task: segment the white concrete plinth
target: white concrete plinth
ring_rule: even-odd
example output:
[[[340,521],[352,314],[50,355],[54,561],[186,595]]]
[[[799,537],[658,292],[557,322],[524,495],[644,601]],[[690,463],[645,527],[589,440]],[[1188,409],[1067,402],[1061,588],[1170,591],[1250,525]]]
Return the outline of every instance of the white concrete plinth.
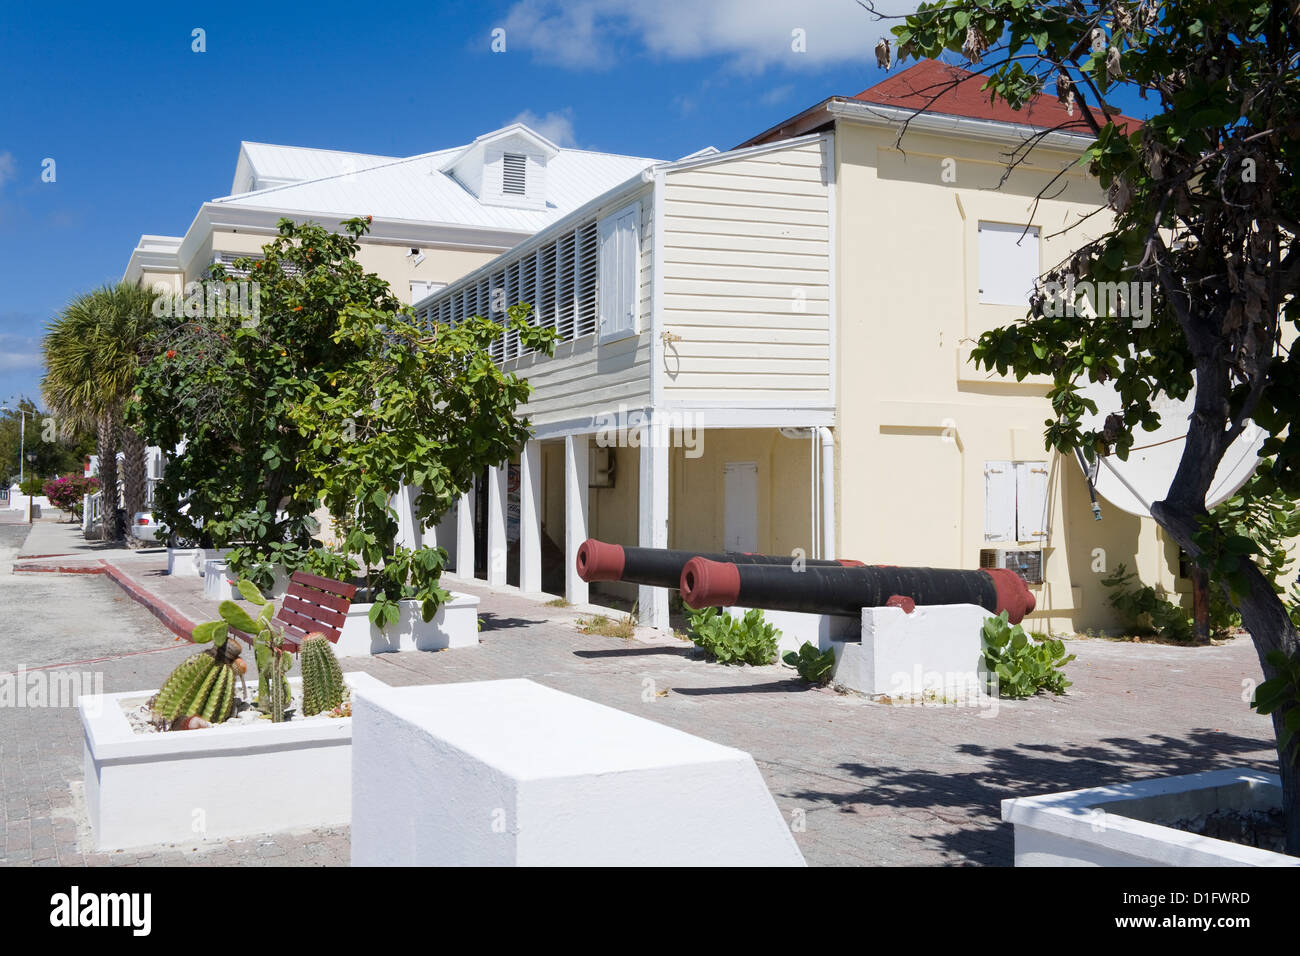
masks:
[[[983,688],[985,669],[983,661],[982,626],[990,614],[986,609],[972,605],[933,605],[916,607],[909,613],[894,607],[863,608],[859,642],[833,642],[838,655],[833,680],[847,687],[869,695],[914,696],[929,692],[964,697]]]
[[[413,650],[427,651],[475,646],[479,643],[478,628],[479,597],[453,592],[449,600],[440,607],[431,621],[424,622],[418,601],[400,601],[400,619],[382,631],[370,622],[369,615],[372,605],[367,603],[351,605],[339,640],[334,647],[336,656],[344,657]]]
[[[354,703],[352,865],[674,865],[804,865],[794,839],[750,755],[523,679],[362,690]]]
[[[144,703],[157,692],[147,691],[82,696],[77,700],[84,733],[85,793],[96,849],[114,849],[163,843],[212,840],[291,829],[347,824],[351,816],[352,718],[292,720],[277,724],[262,719],[245,722],[237,718],[208,729],[148,734],[134,734],[120,703]],[[387,685],[364,673],[348,673],[344,679],[354,692],[380,689]],[[295,703],[301,700],[301,678],[289,678]]]
[[[232,549],[215,549],[193,548],[180,549],[168,548],[168,575],[180,577],[204,577],[207,562],[214,560],[224,560]]]
[[[797,652],[806,641],[823,651],[833,646],[835,642],[854,641],[858,640],[861,624],[860,620],[854,617],[763,609],[764,619],[779,629],[778,649],[781,656],[788,651]],[[741,618],[751,609],[734,605],[725,609],[734,617]]]
[[[239,601],[244,600],[237,589],[235,579],[230,576],[228,562],[214,559],[205,562],[203,577],[205,599],[216,601],[234,600]]]
[[[1255,866],[1300,866],[1300,858],[1199,835],[1152,822],[1192,819],[1220,809],[1265,810],[1281,806],[1280,778],[1260,771],[1226,769],[1045,795],[1002,800],[1001,818],[1014,826],[1015,866],[1161,866],[1186,867]]]

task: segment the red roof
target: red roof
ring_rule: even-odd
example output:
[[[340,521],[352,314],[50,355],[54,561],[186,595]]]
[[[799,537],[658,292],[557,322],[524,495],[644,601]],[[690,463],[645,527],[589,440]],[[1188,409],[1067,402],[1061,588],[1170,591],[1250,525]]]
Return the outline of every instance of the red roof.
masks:
[[[872,86],[851,99],[879,105],[916,110],[923,109],[928,113],[949,115],[1050,129],[1066,122],[1063,131],[1086,134],[1091,132],[1078,109],[1072,118],[1054,95],[1038,94],[1024,109],[1016,110],[1002,100],[990,101],[990,91],[982,91],[984,76],[935,60],[925,60]],[[1113,117],[1117,125],[1138,128],[1142,121],[1118,114]]]

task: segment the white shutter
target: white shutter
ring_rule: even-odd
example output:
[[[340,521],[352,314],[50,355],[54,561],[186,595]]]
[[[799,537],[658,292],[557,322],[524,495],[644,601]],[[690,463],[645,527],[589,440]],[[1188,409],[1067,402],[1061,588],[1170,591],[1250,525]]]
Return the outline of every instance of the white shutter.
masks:
[[[985,304],[1014,305],[1027,308],[1029,296],[1040,273],[1039,252],[1039,229],[1031,226],[1027,232],[1024,225],[984,222],[978,225],[978,266],[979,302]]]
[[[599,221],[599,273],[600,281],[598,293],[601,338],[635,332],[638,284],[640,215],[639,205],[635,204]]]
[[[575,330],[575,303],[574,286],[575,250],[574,234],[570,233],[558,240],[556,246],[555,291],[558,335],[561,341],[569,340],[577,337]]]
[[[1016,541],[1042,541],[1046,536],[1046,515],[1048,480],[1048,467],[1046,462],[1030,461],[1015,463],[1016,489]]]
[[[1016,518],[1016,476],[1013,464],[1008,461],[987,461],[985,465],[985,529],[984,538],[986,542],[1014,541]]]
[[[577,310],[576,322],[579,336],[589,334],[597,330],[597,290],[598,282],[597,273],[599,260],[598,249],[598,225],[594,221],[581,226],[577,233],[577,266],[576,270],[577,290]]]

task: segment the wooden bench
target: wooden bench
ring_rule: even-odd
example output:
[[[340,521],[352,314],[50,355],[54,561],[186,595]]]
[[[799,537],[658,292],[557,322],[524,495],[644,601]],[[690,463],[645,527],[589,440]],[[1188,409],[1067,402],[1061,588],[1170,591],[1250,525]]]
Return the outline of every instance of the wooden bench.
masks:
[[[299,571],[293,573],[285,596],[273,621],[280,626],[287,650],[296,651],[308,634],[322,633],[333,643],[337,644],[357,587],[353,585]],[[231,632],[251,646],[253,637],[232,628]]]

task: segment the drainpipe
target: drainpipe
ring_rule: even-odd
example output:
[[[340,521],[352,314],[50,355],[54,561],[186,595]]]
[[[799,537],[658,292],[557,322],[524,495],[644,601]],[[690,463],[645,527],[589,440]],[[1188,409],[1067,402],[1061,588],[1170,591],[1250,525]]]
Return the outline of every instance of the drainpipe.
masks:
[[[820,462],[821,478],[822,531],[821,540],[821,557],[825,559],[834,559],[837,555],[835,532],[835,480],[834,457],[834,437],[829,428],[822,426],[817,428],[817,434],[820,440],[821,450]]]

